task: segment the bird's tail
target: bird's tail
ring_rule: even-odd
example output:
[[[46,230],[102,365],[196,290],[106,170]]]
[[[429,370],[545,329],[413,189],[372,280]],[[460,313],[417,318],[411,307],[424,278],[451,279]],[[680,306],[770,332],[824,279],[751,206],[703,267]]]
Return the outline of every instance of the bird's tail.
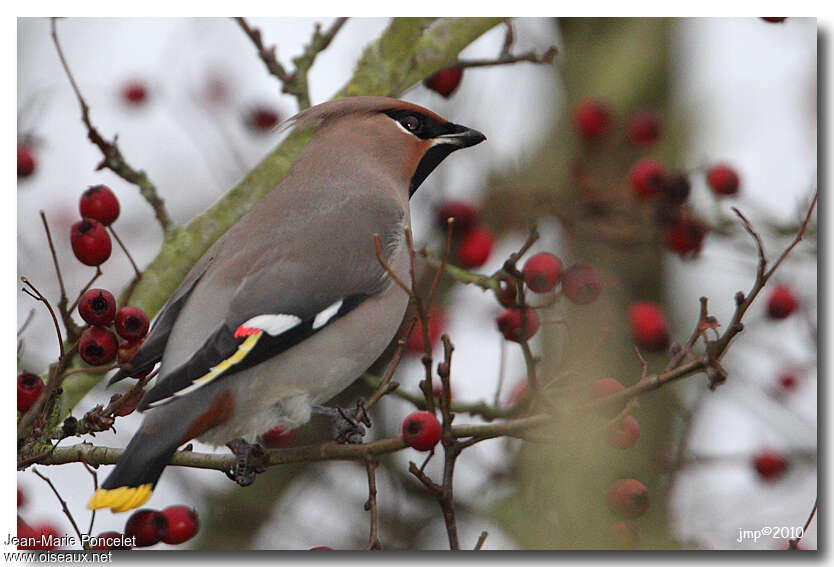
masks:
[[[115,468],[100,488],[96,490],[87,507],[92,510],[109,507],[114,512],[124,512],[139,507],[151,497],[153,490],[164,469],[170,461],[180,443],[179,436],[152,435],[140,429],[132,439],[118,461]]]

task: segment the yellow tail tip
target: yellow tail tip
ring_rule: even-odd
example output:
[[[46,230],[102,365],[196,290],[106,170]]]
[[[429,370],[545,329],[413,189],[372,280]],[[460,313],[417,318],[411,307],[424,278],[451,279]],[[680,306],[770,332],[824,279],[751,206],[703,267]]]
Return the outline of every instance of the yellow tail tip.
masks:
[[[124,486],[112,489],[97,489],[88,504],[86,508],[93,510],[110,507],[113,512],[124,512],[138,507],[144,504],[152,495],[153,489],[151,484],[144,484],[137,487],[130,487]]]

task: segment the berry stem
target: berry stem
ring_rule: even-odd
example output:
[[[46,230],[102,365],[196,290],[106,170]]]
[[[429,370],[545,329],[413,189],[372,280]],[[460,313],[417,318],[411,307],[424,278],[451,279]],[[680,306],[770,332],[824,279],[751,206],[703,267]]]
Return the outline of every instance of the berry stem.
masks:
[[[107,227],[114,238],[127,257],[134,271],[135,275],[135,279],[141,278],[141,273],[134,261],[132,257],[123,243],[116,233],[112,225]]]

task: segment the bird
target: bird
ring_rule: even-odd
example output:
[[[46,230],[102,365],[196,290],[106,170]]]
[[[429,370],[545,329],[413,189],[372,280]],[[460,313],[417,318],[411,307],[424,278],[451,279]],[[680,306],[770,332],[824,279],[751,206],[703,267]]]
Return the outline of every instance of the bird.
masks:
[[[138,351],[111,377],[110,384],[159,366],[156,381],[136,407],[145,417],[106,480],[90,499],[88,508],[124,512],[145,504],[178,447],[192,440],[230,448],[238,458],[233,477],[243,486],[254,480],[254,473],[246,468],[248,451],[257,446],[257,435],[278,426],[287,431],[305,424],[315,412],[335,415],[323,404],[352,384],[383,352],[399,330],[410,298],[390,274],[404,280],[410,276],[405,231],[410,224],[409,199],[432,171],[452,152],[478,144],[487,138],[477,130],[451,122],[421,106],[393,98],[361,96],[336,99],[305,109],[288,120],[286,127],[312,132],[300,153],[279,183],[205,252],[164,305]]]

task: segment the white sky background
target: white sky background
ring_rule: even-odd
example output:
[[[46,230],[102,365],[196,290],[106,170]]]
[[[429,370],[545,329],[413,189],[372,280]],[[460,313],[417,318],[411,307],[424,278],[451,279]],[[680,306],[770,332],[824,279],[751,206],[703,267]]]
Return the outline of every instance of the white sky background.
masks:
[[[59,22],[59,36],[75,77],[92,108],[92,120],[107,138],[118,131],[121,150],[134,167],[145,169],[162,194],[175,221],[184,222],[208,206],[274,146],[276,136],[252,137],[240,124],[240,112],[253,102],[274,100],[287,117],[295,110],[292,97],[276,97],[277,82],[267,74],[247,38],[230,20],[69,20]],[[683,22],[677,42],[676,88],[681,111],[695,110],[692,167],[718,158],[735,164],[742,174],[743,188],[739,206],[754,217],[760,208],[789,219],[815,182],[816,144],[813,107],[816,46],[814,21],[791,20],[779,27],[748,19]],[[108,172],[92,172],[101,155],[85,138],[75,101],[56,58],[45,19],[19,25],[18,99],[36,102],[21,118],[20,129],[33,130],[40,140],[37,175],[18,186],[18,268],[51,297],[57,297],[57,286],[37,214],[42,207],[48,215],[68,290],[79,290],[93,271],[77,269],[66,236],[77,215],[77,198],[88,185],[106,183],[118,194],[123,210],[115,226],[141,267],[153,258],[162,237],[149,209],[135,189]],[[486,133],[489,142],[453,156],[426,181],[412,203],[417,237],[428,230],[427,213],[442,194],[476,198],[485,164],[497,167],[516,164],[555,118],[560,100],[551,73],[544,67],[519,65],[467,72],[459,92],[449,101],[418,87],[403,97]],[[813,370],[787,404],[776,404],[765,392],[783,359],[806,363],[815,354],[781,339],[803,331],[788,320],[777,331],[744,338],[778,352],[778,361],[741,347],[727,364],[746,375],[709,400],[697,421],[692,449],[702,455],[745,455],[760,443],[784,449],[816,446],[816,382]],[[738,528],[804,524],[815,494],[814,462],[794,467],[784,481],[768,488],[757,482],[745,459],[698,466],[683,475],[673,501],[678,536],[704,547],[733,547]],[[282,510],[257,540],[263,548],[337,547],[344,520],[320,530],[281,530],[281,518],[297,517],[300,525],[318,526],[322,518],[343,516],[346,505],[360,510],[367,484],[360,468],[338,463],[318,469],[328,471],[318,488],[300,490],[299,504]],[[673,259],[668,273],[678,298],[680,335],[689,331],[701,293],[714,298],[710,306],[721,321],[728,321],[734,291],[750,287],[752,251],[744,246],[730,252],[708,245],[700,262],[684,266]],[[491,398],[494,380],[466,380],[466,376],[494,376],[498,358],[497,334],[493,329],[494,301],[473,289],[460,287],[449,331],[456,344],[456,398]],[[345,83],[362,48],[386,26],[386,19],[352,19],[316,63],[311,76],[313,103],[324,101]],[[286,64],[309,38],[314,20],[251,19]],[[18,475],[29,501],[22,516],[32,523],[47,519],[70,531],[50,491],[29,472]],[[82,525],[86,525],[88,492],[70,488],[89,486],[90,478],[80,465],[42,468],[56,483]],[[462,497],[478,488],[478,468],[501,457],[495,441],[476,446],[462,457],[456,487]],[[39,309],[25,342],[38,373],[56,354],[50,319]],[[233,106],[213,108],[197,102],[207,72],[223,73],[232,88]],[[120,84],[134,76],[151,78],[151,98],[146,108],[126,112],[117,95]],[[542,49],[555,41],[545,20],[518,21],[516,50]],[[200,504],[181,491],[183,474],[169,468],[149,505],[158,507],[181,502]],[[482,528],[490,531],[486,549],[512,548],[513,542],[477,518],[461,523],[463,541],[474,541]],[[118,290],[129,276],[129,265],[116,249],[96,286]],[[786,280],[799,286],[804,299],[814,299],[816,266],[797,266]],[[498,53],[504,32],[498,28],[477,41],[463,56],[486,57]],[[118,436],[99,434],[97,444],[124,446],[138,419],[123,419]],[[127,516],[99,512],[94,532],[122,528]],[[188,483],[228,484],[217,472],[187,471]],[[503,241],[484,271],[494,268],[524,237]],[[338,480],[352,497],[341,501],[320,488]],[[538,248],[558,250],[558,232],[550,229]],[[78,406],[86,409],[110,396],[98,389]],[[26,318],[31,302],[18,298],[18,320]],[[425,546],[446,540],[428,526]],[[755,322],[764,325],[761,308],[750,313],[751,333]],[[376,426],[389,433],[398,428],[398,419]],[[520,365],[520,355],[510,348],[509,364]],[[816,522],[806,543],[816,545]],[[695,193],[704,191],[703,183],[695,182]]]

